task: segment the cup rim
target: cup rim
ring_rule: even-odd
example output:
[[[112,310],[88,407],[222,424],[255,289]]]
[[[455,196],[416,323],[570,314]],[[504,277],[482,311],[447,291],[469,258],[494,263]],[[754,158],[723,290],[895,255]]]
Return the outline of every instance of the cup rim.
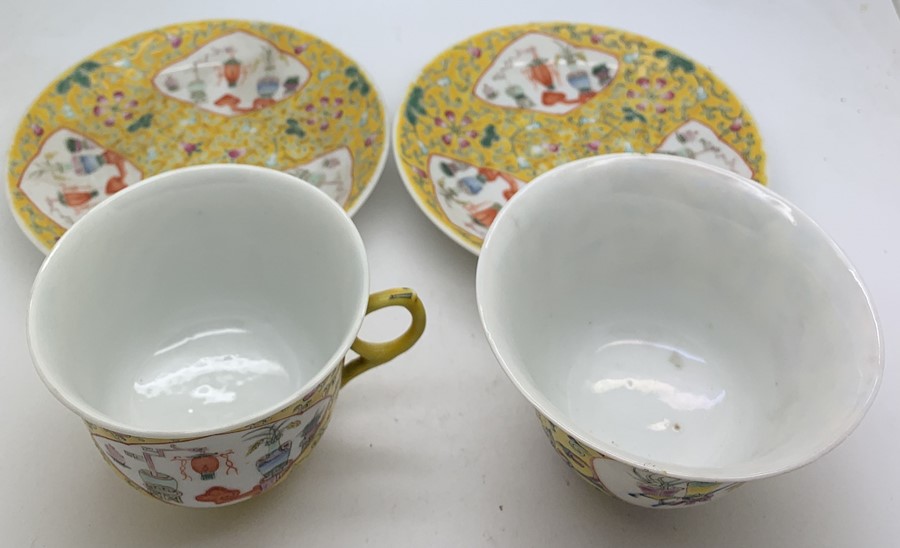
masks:
[[[248,164],[206,164],[179,168],[159,173],[127,187],[97,205],[62,235],[41,264],[30,290],[25,324],[27,345],[33,365],[39,377],[55,398],[85,421],[116,433],[148,439],[173,439],[196,438],[235,431],[266,419],[293,404],[324,381],[344,360],[362,325],[366,311],[369,288],[369,266],[362,238],[348,214],[324,192],[306,181],[273,169]],[[58,376],[47,370],[44,364],[48,362],[40,353],[34,331],[34,296],[43,282],[49,265],[63,248],[90,224],[98,222],[107,210],[136,194],[147,192],[144,188],[149,184],[155,188],[169,185],[182,186],[193,183],[180,180],[185,175],[222,172],[240,172],[295,186],[311,200],[318,201],[317,207],[329,208],[338,213],[349,230],[352,246],[361,261],[361,292],[364,296],[358,305],[351,326],[340,345],[326,363],[305,383],[288,396],[253,413],[212,428],[188,428],[168,430],[138,428],[105,416],[88,405],[82,405],[61,387]],[[211,184],[208,179],[194,179],[194,184]]]
[[[836,242],[805,212],[767,187],[728,170],[687,158],[657,153],[615,153],[579,159],[556,167],[538,176],[517,193],[498,213],[484,239],[476,270],[476,299],[480,321],[493,354],[510,380],[537,411],[581,443],[604,455],[624,464],[656,473],[681,479],[708,482],[742,482],[779,475],[799,468],[811,463],[829,452],[845,440],[857,427],[875,399],[882,380],[884,364],[884,344],[880,321],[869,291],[856,269]],[[494,236],[498,227],[504,226],[504,220],[511,208],[534,188],[554,184],[554,180],[576,170],[593,169],[610,164],[647,162],[672,164],[730,179],[730,183],[745,193],[765,196],[768,207],[788,207],[795,216],[803,219],[811,233],[823,240],[854,278],[865,301],[873,322],[876,345],[876,357],[873,367],[873,381],[866,389],[865,400],[857,404],[849,418],[833,430],[834,434],[812,452],[794,459],[786,465],[761,469],[752,473],[740,474],[728,473],[727,468],[715,468],[700,466],[662,464],[620,448],[591,434],[585,429],[580,427],[555,405],[530,381],[518,363],[503,356],[495,341],[485,316],[485,308],[483,299],[486,259],[494,254]]]

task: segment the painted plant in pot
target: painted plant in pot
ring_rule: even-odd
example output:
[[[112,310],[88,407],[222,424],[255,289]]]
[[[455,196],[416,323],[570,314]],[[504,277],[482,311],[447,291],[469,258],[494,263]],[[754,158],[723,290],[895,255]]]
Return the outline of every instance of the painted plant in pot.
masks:
[[[483,326],[497,359],[515,385],[532,404],[555,451],[581,477],[605,493],[647,508],[685,508],[718,499],[744,482],[785,473],[816,460],[845,439],[864,416],[877,391],[883,367],[882,343],[874,310],[858,273],[828,236],[801,211],[766,188],[732,172],[689,159],[663,155],[616,154],[581,160],[551,170],[520,189],[493,221],[479,258],[476,289]]]
[[[340,380],[339,376],[332,375],[296,404],[281,411],[264,423],[222,434],[182,440],[155,440],[119,434],[93,424],[88,424],[95,443],[110,465],[134,487],[161,501],[185,506],[208,507],[234,503],[262,493],[280,482],[295,465],[306,458],[327,425]]]

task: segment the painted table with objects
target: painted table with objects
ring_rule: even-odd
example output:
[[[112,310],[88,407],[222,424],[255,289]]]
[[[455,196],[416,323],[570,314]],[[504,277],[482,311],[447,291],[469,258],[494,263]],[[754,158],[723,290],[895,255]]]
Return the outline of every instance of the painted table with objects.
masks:
[[[373,288],[405,283],[417,289],[430,315],[425,335],[411,351],[349,385],[335,405],[342,407],[314,453],[280,485],[251,502],[200,512],[167,505],[135,493],[103,464],[82,423],[47,392],[32,368],[24,332],[30,286],[44,256],[21,231],[22,212],[0,212],[0,433],[8,443],[0,458],[6,493],[0,499],[0,540],[8,546],[215,546],[315,544],[341,546],[650,546],[895,546],[900,530],[895,511],[900,482],[893,469],[900,415],[894,403],[900,396],[892,334],[900,332],[900,263],[896,137],[900,124],[900,22],[890,1],[691,2],[467,2],[427,7],[405,0],[384,4],[353,1],[312,5],[263,0],[249,4],[225,0],[212,9],[201,5],[38,1],[7,7],[0,23],[6,45],[0,51],[7,77],[0,81],[0,143],[3,163],[19,161],[22,171],[41,142],[50,142],[58,159],[85,145],[98,154],[79,154],[80,169],[108,173],[95,193],[111,193],[171,161],[245,161],[322,174],[325,182],[340,179],[348,156],[318,156],[311,150],[281,146],[346,125],[350,110],[332,102],[292,104],[306,74],[289,60],[308,54],[291,36],[275,37],[276,48],[288,58],[279,90],[268,87],[265,43],[236,44],[254,52],[246,70],[208,81],[205,93],[234,99],[208,104],[234,133],[242,130],[240,109],[256,109],[273,117],[281,149],[251,131],[240,148],[204,140],[197,128],[172,128],[171,139],[153,142],[156,156],[147,159],[144,140],[125,152],[139,159],[124,163],[101,146],[103,139],[152,132],[165,116],[141,122],[146,96],[116,88],[90,94],[78,83],[97,69],[76,64],[111,43],[183,21],[229,18],[275,22],[324,39],[361,68],[362,79],[343,72],[342,89],[367,80],[401,131],[395,144],[402,168],[389,159],[376,187],[363,179],[340,196],[365,240]],[[506,194],[560,161],[601,152],[650,151],[697,153],[701,137],[719,148],[737,172],[744,169],[811,215],[844,249],[867,283],[882,322],[887,358],[880,394],[860,427],[837,449],[805,468],[777,478],[752,482],[714,503],[674,512],[649,511],[613,500],[579,479],[550,448],[532,409],[503,374],[483,335],[475,302],[475,254],[491,214],[476,206],[504,202]],[[97,139],[51,132],[36,120],[17,135],[30,106],[62,74]],[[88,196],[72,194],[68,209],[59,194],[35,187],[37,225],[49,227],[49,245]],[[405,314],[387,310],[365,324],[360,335],[370,340],[390,339],[409,322]],[[192,79],[160,74],[158,89],[169,97],[173,116],[186,113]],[[383,134],[366,124],[352,146],[378,172]],[[614,95],[613,109],[577,126],[596,94]],[[546,70],[536,59],[553,59],[564,68],[569,57],[590,66],[586,73]],[[669,105],[701,100],[720,100],[721,110],[678,111]],[[535,21],[569,21],[587,26],[558,32],[530,24]],[[455,72],[472,80],[475,96],[451,92]],[[710,83],[701,91],[678,83],[687,70]],[[491,28],[519,28],[501,41],[477,36]],[[191,470],[229,466],[216,457],[186,464]],[[627,57],[636,37],[647,37],[639,57]],[[231,44],[206,52],[229,62]],[[25,159],[6,155],[12,144],[28,149]],[[433,64],[444,53],[460,70]],[[531,62],[527,71],[500,73],[519,63]],[[167,51],[161,68],[184,57]],[[64,116],[67,102],[49,104]],[[415,85],[429,71],[438,77]],[[637,133],[642,118],[653,127]],[[165,32],[159,43],[174,47]]]

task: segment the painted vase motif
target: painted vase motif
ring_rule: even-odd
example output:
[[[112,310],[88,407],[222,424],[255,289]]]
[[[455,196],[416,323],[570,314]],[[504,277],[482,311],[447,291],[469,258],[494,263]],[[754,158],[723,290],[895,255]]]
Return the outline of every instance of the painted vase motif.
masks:
[[[68,129],[60,129],[47,137],[38,157],[30,164],[24,173],[20,187],[41,211],[61,226],[70,226],[102,199],[117,192],[140,180],[143,174],[132,163],[121,154],[111,149],[105,149],[88,137]]]
[[[241,63],[233,55],[223,63],[223,75],[227,83],[229,88],[235,88],[241,76]]]
[[[98,449],[112,467],[134,487],[163,502],[192,507],[208,507],[235,503],[266,491],[284,479],[296,464],[305,459],[325,430],[339,388],[342,370],[338,368],[331,375],[293,404],[262,421],[233,431],[190,439],[164,440],[139,438],[110,431],[95,425],[88,425]]]
[[[555,450],[566,464],[583,479],[606,494],[635,505],[650,508],[671,508],[703,504],[726,494],[742,484],[738,483],[723,483],[688,480],[657,474],[641,468],[631,467],[589,448],[568,434],[544,416],[537,412],[538,418],[547,437]]]

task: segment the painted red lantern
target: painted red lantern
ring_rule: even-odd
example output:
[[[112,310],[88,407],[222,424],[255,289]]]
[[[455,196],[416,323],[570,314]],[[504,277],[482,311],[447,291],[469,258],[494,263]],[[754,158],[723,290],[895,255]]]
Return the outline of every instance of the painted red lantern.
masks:
[[[232,88],[236,86],[241,74],[241,63],[235,57],[231,57],[223,63],[223,74],[227,82],[228,87]]]
[[[196,473],[200,474],[202,480],[210,480],[215,478],[215,473],[219,467],[219,462],[216,456],[208,454],[204,454],[191,458],[191,467]]]

